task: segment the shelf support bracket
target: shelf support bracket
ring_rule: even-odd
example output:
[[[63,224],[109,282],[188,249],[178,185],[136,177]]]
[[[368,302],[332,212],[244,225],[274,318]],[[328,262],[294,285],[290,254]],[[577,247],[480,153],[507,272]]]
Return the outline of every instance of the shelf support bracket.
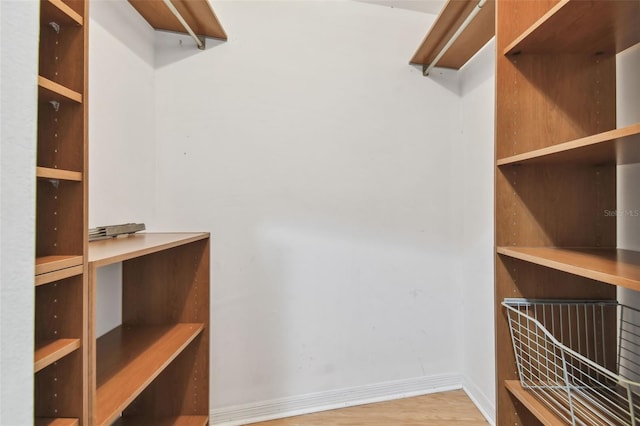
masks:
[[[443,47],[433,60],[428,66],[423,66],[423,75],[428,76],[431,71],[444,55],[448,50],[455,42],[462,33],[473,20],[480,11],[485,4],[487,0],[480,0],[476,6],[467,17],[465,20],[448,41]]]
[[[176,8],[170,0],[162,0],[167,7],[173,14],[178,20],[188,33],[192,37],[196,43],[197,47],[201,50],[205,50],[206,45],[204,37],[200,37],[197,35],[195,33],[178,10]]]

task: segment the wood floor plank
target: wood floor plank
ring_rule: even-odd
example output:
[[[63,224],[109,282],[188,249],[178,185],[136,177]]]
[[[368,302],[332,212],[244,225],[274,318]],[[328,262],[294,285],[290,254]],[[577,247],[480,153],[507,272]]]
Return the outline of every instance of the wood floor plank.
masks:
[[[450,426],[454,425],[473,426],[484,426],[488,423],[463,390],[455,391],[445,392],[379,403],[363,405],[258,423],[254,423],[253,426],[317,426],[328,425],[351,426],[378,426],[398,424],[405,426]]]

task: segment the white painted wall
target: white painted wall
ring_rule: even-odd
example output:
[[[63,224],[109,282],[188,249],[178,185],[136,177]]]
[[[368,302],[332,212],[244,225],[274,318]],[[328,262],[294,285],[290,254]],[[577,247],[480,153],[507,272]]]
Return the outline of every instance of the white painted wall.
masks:
[[[34,0],[13,1],[5,0],[0,2],[0,92],[1,141],[0,148],[0,425],[24,425],[32,423],[33,403],[34,298],[34,264],[35,242],[33,237],[35,230],[35,185],[36,137],[37,94],[39,15],[39,2]]]
[[[458,277],[461,281],[463,313],[464,322],[462,332],[464,358],[462,368],[465,379],[465,389],[488,418],[495,419],[495,379],[494,301],[494,137],[495,85],[495,41],[491,40],[459,73],[461,96],[461,107],[459,132],[460,136],[455,144],[455,191],[457,203],[455,220],[458,225],[460,246]]]
[[[617,240],[619,248],[640,251],[640,192],[637,185],[640,181],[640,164],[627,165],[617,167],[617,210],[619,214],[617,218]],[[637,45],[619,54],[617,58],[617,126],[622,127],[640,122],[640,82],[638,78],[640,74],[640,46]],[[640,293],[629,290],[619,290],[619,298],[622,303],[628,304],[640,308]]]
[[[90,142],[89,181],[89,227],[132,222],[143,222],[152,230],[155,213],[155,98],[154,39],[155,33],[142,17],[126,1],[92,0],[90,4],[89,69],[89,138]],[[98,271],[96,301],[96,334],[101,335],[121,323],[121,264],[102,268]]]
[[[157,195],[157,224],[159,228],[212,231],[212,408],[459,371],[462,359],[459,335],[462,324],[462,308],[455,296],[461,293],[452,275],[456,247],[452,189],[448,181],[459,105],[457,94],[431,79],[424,78],[407,62],[434,16],[354,2],[246,2],[217,2],[213,3],[231,39],[199,53],[188,38],[159,35],[156,81]]]

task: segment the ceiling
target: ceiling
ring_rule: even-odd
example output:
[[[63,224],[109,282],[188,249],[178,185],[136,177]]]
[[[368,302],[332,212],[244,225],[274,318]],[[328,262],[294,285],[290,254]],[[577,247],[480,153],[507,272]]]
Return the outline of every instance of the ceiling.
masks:
[[[417,11],[437,15],[443,7],[447,0],[355,0],[358,1],[373,4],[384,6]]]

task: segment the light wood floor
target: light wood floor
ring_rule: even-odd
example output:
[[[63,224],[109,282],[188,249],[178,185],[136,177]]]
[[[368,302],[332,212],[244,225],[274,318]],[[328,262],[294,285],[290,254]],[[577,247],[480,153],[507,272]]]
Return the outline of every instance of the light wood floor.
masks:
[[[440,425],[447,426],[458,425],[469,426],[484,425],[488,424],[476,407],[462,390],[453,391],[366,405],[357,406],[265,422],[256,423],[252,426],[312,426],[321,425],[358,426],[394,426],[398,425],[407,426],[436,426]]]

